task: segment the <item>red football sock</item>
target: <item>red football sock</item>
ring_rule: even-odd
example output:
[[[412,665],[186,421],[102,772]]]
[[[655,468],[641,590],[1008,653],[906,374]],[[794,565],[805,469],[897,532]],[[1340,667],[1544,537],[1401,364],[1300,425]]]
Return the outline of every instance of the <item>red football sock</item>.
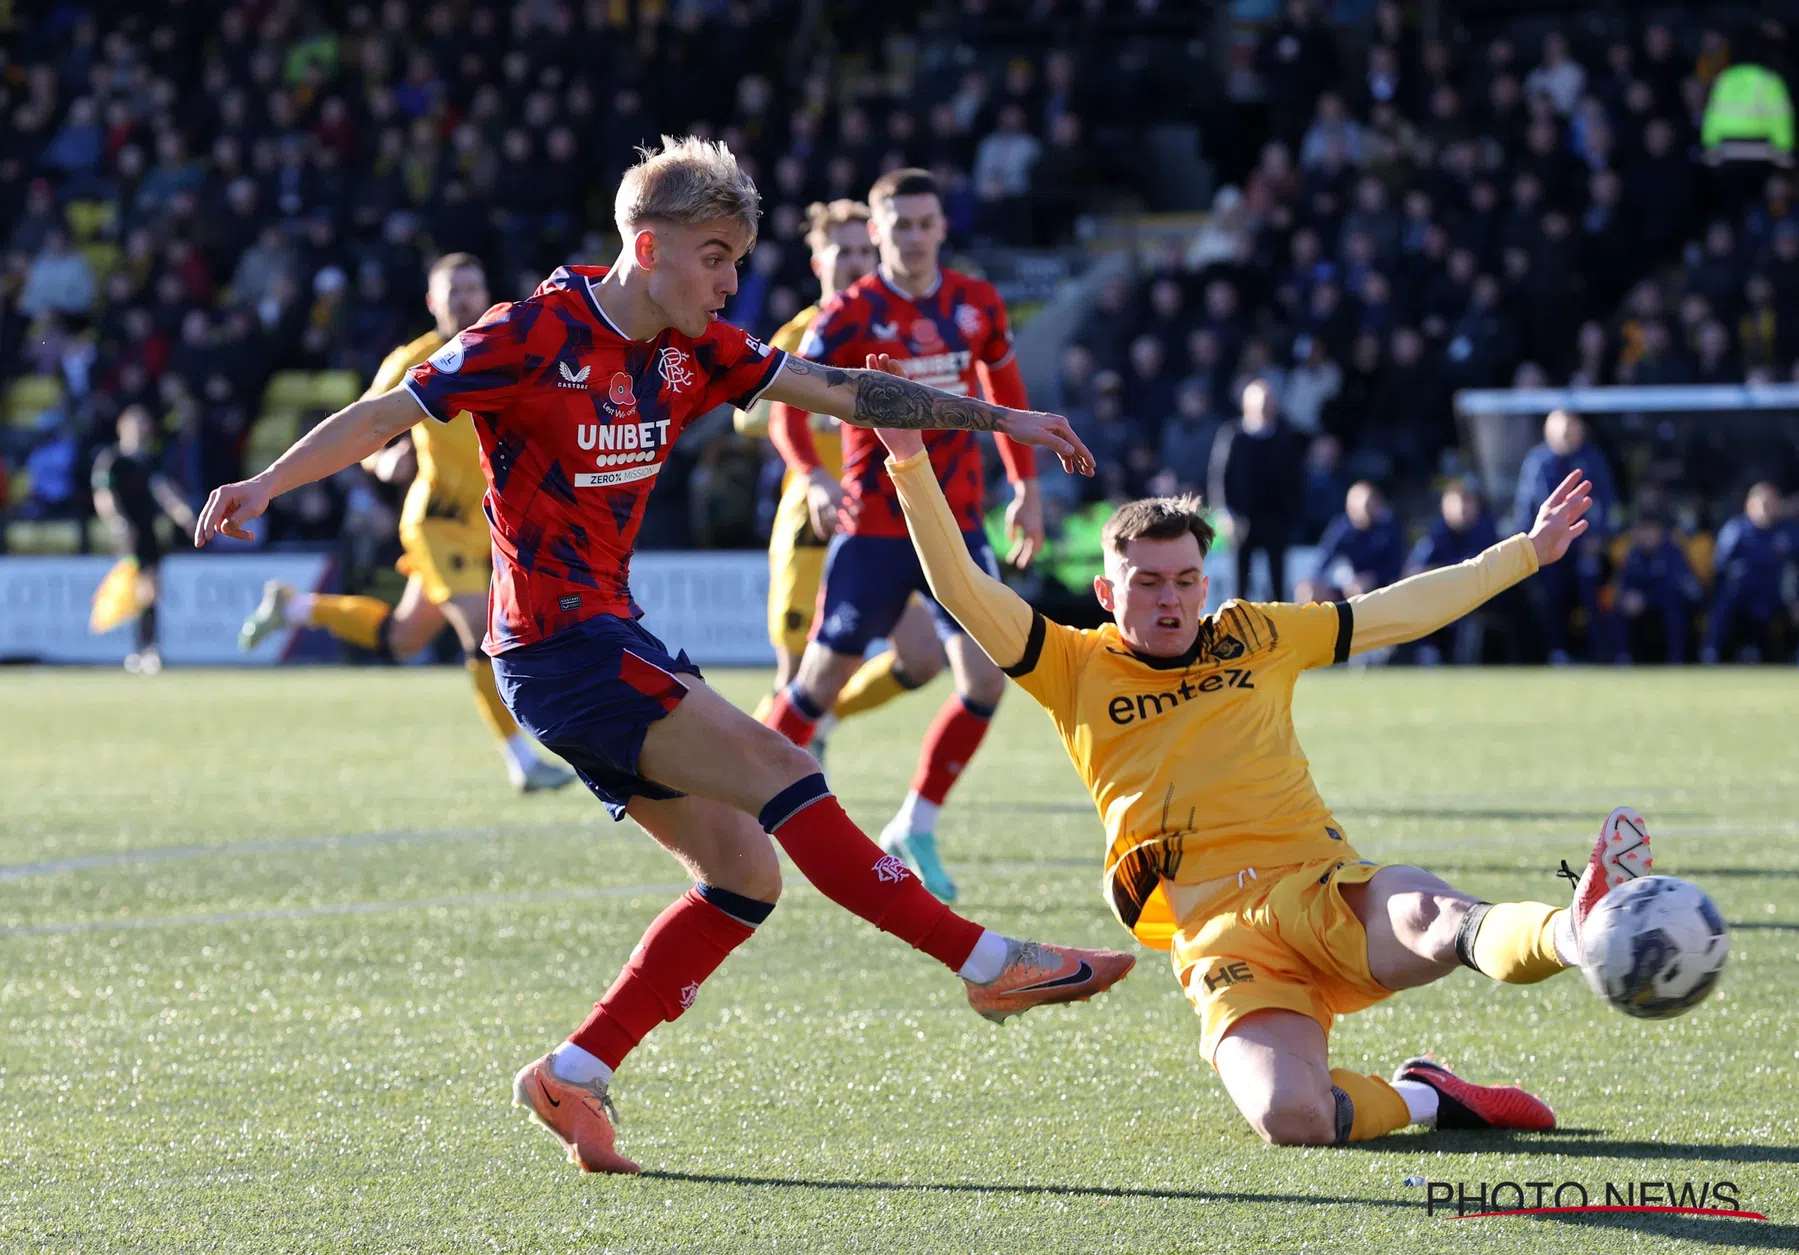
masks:
[[[775,694],[764,720],[765,724],[777,731],[801,748],[808,747],[813,737],[821,712],[817,711],[795,684],[783,688]]]
[[[925,739],[911,787],[923,800],[941,806],[959,775],[980,745],[990,725],[994,710],[968,701],[959,694],[950,697],[940,709]]]
[[[649,1032],[663,1022],[678,1018],[695,1001],[701,984],[737,946],[752,936],[755,921],[738,918],[707,899],[709,893],[748,916],[766,917],[772,906],[698,885],[682,895],[650,925],[619,976],[589,1016],[568,1040],[615,1069]]]
[[[785,789],[763,808],[760,820],[811,883],[833,901],[955,970],[961,969],[986,929],[957,915],[925,888],[898,859],[885,853],[851,821],[829,789],[822,774],[814,774]]]

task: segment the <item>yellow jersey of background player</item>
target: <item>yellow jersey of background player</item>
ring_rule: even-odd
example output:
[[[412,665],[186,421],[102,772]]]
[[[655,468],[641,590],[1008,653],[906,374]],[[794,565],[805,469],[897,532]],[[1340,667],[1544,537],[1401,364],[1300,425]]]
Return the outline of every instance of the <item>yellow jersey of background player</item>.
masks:
[[[403,555],[396,565],[409,579],[396,607],[376,597],[302,593],[273,580],[265,589],[262,602],[239,634],[244,648],[254,648],[269,632],[289,625],[318,627],[351,644],[401,660],[416,654],[449,623],[459,636],[480,714],[498,744],[512,785],[525,792],[565,787],[575,776],[542,760],[505,708],[480,645],[485,634],[491,557],[488,525],[481,505],[486,489],[478,440],[470,413],[461,411],[447,424],[428,417],[422,411],[408,441],[400,440],[363,461],[364,468],[389,483],[403,479],[407,460],[417,464],[398,522]],[[363,397],[381,396],[399,386],[409,369],[430,357],[489,308],[488,290],[481,263],[469,253],[451,253],[438,258],[427,275],[427,304],[435,323],[433,329],[388,354]]]

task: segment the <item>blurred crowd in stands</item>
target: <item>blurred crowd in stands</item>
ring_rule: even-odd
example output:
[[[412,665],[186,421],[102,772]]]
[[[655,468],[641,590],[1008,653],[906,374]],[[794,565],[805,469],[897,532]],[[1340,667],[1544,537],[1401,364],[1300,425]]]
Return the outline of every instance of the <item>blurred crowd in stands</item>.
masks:
[[[1071,414],[1101,458],[1098,480],[1046,482],[1062,518],[1140,492],[1205,491],[1225,513],[1231,562],[1267,561],[1273,595],[1304,593],[1282,567],[1288,546],[1325,544],[1330,584],[1350,589],[1459,556],[1491,527],[1512,525],[1544,478],[1528,461],[1509,510],[1472,490],[1449,397],[1467,387],[1799,380],[1799,183],[1780,165],[1700,161],[1707,96],[1741,49],[1787,76],[1787,37],[1780,26],[1519,25],[1422,35],[1406,5],[1382,0],[1340,26],[1293,0],[1252,24],[1173,0],[954,0],[900,7],[863,0],[517,0],[513,3],[66,0],[20,12],[0,54],[0,518],[87,519],[87,470],[130,405],[155,415],[163,470],[189,498],[247,469],[272,378],[289,371],[370,373],[387,349],[424,329],[423,276],[430,257],[459,248],[486,258],[494,299],[521,296],[557,263],[611,260],[611,193],[635,146],[665,130],[715,135],[729,141],[764,189],[766,218],[728,317],[765,336],[815,295],[801,234],[808,201],[860,195],[885,168],[923,164],[943,181],[957,265],[1031,252],[1082,258],[1092,215],[1208,209],[1126,275],[1102,282],[1035,403]],[[1606,659],[1663,648],[1679,656],[1792,648],[1792,493],[1799,489],[1799,454],[1790,417],[1747,458],[1705,420],[1605,426],[1552,419],[1538,464],[1581,454],[1608,506],[1587,555],[1491,637],[1521,652]],[[644,544],[753,544],[769,454],[722,430],[685,443],[646,524]],[[292,502],[272,524],[277,541],[390,531],[394,500],[354,471]],[[1209,174],[1209,206],[1170,181],[1188,156]],[[1435,643],[1438,656],[1469,656],[1466,640]]]

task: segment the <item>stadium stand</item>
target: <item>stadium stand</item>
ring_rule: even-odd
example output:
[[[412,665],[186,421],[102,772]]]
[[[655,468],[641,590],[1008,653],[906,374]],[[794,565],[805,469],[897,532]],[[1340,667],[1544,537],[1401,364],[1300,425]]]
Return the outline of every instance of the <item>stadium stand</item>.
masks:
[[[355,396],[385,350],[421,329],[424,265],[439,252],[465,248],[487,259],[496,298],[522,294],[556,263],[611,257],[610,190],[638,144],[665,130],[714,134],[743,154],[766,194],[764,231],[728,317],[766,335],[811,298],[801,219],[808,200],[861,195],[883,169],[920,163],[943,178],[958,261],[994,274],[1021,316],[1099,258],[1098,242],[1120,223],[1151,224],[1125,278],[1093,284],[1086,317],[1041,351],[1062,364],[1052,392],[1105,460],[1093,484],[1054,485],[1050,498],[1072,517],[1104,497],[1205,486],[1214,438],[1237,435],[1244,384],[1264,379],[1308,490],[1288,540],[1315,543],[1355,479],[1380,484],[1410,543],[1433,526],[1441,486],[1471,471],[1450,396],[1471,387],[1799,381],[1799,205],[1792,172],[1791,49],[1778,7],[1601,8],[1571,26],[1533,4],[1110,0],[948,0],[908,7],[853,0],[523,0],[515,4],[88,2],[0,9],[13,26],[0,60],[0,484],[8,548],[57,552],[89,545],[86,470],[124,405],[143,401],[162,417],[164,469],[189,494],[264,465],[311,422]],[[1788,413],[1743,442],[1709,441],[1704,459],[1684,457],[1699,421],[1621,417],[1590,432],[1619,480],[1607,541],[1651,518],[1701,554],[1758,481],[1799,491],[1799,441]],[[688,468],[646,523],[646,545],[753,545],[769,454],[720,424],[681,450]],[[1540,655],[1571,625],[1595,658],[1631,653],[1594,628],[1620,595],[1632,551],[1601,548],[1565,624],[1512,615],[1515,652]],[[325,541],[366,486],[336,483],[330,507],[274,536]],[[1711,570],[1697,568],[1682,651],[1697,652]],[[1791,574],[1781,576],[1772,652],[1791,651]],[[1790,563],[1794,507],[1773,520]]]

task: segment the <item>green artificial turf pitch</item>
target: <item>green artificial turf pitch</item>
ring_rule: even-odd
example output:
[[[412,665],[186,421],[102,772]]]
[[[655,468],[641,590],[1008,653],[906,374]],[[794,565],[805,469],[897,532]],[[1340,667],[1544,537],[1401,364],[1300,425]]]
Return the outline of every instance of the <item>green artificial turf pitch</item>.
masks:
[[[1681,1021],[1641,1024],[1604,1007],[1572,973],[1534,987],[1501,987],[1465,971],[1338,1024],[1332,1061],[1379,1073],[1426,1049],[1478,1079],[1519,1082],[1552,1101],[1565,1127],[1549,1135],[1403,1134],[1353,1148],[1269,1149],[1250,1134],[1197,1054],[1198,1025],[1158,953],[1108,997],[991,1026],[968,1011],[959,981],[790,879],[781,907],[680,1021],[657,1032],[619,1073],[623,1149],[651,1170],[641,1179],[581,1177],[510,1102],[509,1076],[576,1024],[682,881],[673,861],[582,793],[514,798],[455,669],[168,673],[152,680],[85,671],[0,671],[0,1252],[1116,1251],[1787,1250],[1799,1247],[1799,683],[1794,671],[1321,673],[1301,683],[1296,717],[1322,787],[1365,857],[1422,864],[1485,898],[1562,899],[1555,863],[1580,860],[1613,804],[1640,805],[1656,833],[1657,868],[1701,883],[1733,924],[1732,958],[1718,993]],[[969,914],[1004,931],[1090,945],[1130,945],[1099,899],[1100,827],[1044,717],[1016,691],[947,808],[940,840]],[[1455,1220],[1427,1217],[1423,1180],[1581,1183],[1601,1202],[1606,1183],[1735,1184],[1739,1205],[1769,1222],[1642,1214]],[[839,729],[828,765],[851,814],[876,831],[900,797],[944,682]],[[746,705],[767,677],[727,671],[714,679]]]

